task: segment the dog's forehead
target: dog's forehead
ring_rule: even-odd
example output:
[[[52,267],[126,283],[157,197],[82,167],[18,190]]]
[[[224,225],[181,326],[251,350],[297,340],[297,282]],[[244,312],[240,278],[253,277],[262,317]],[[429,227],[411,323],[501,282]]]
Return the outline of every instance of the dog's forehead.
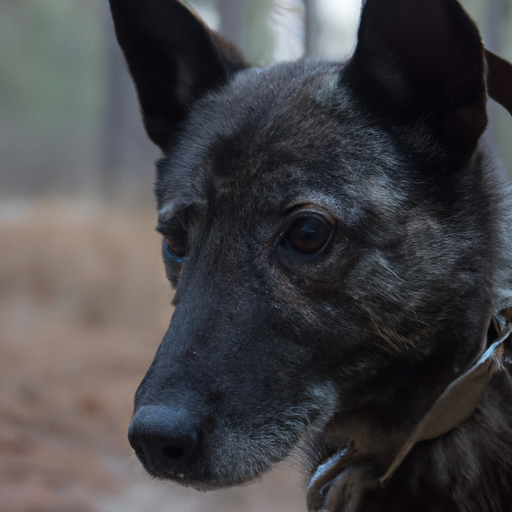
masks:
[[[201,100],[192,111],[180,138],[166,159],[159,164],[156,190],[161,215],[168,215],[173,211],[192,204],[204,206],[214,197],[221,202],[224,198],[231,203],[257,202],[257,208],[280,209],[308,194],[326,195],[333,180],[325,180],[329,174],[341,182],[357,180],[361,170],[371,158],[375,163],[389,157],[381,148],[390,146],[383,141],[379,143],[382,133],[377,130],[369,117],[362,115],[356,100],[341,79],[343,66],[338,63],[315,63],[299,62],[278,65],[262,69],[252,69],[242,72],[226,87],[220,91]],[[376,175],[372,180],[366,180],[368,186],[377,187]]]

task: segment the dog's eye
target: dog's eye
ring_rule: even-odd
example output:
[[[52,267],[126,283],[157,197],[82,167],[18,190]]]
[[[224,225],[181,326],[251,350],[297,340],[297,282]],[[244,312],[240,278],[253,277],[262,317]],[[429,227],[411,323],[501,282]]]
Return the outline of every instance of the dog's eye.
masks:
[[[181,264],[184,262],[186,255],[186,250],[184,246],[179,245],[179,244],[168,239],[164,238],[162,244],[162,253],[164,260],[178,262],[176,263]]]
[[[309,213],[298,218],[292,223],[285,237],[286,242],[297,252],[303,254],[313,254],[317,253],[326,246],[331,237],[333,230],[333,225],[323,217],[317,214]]]

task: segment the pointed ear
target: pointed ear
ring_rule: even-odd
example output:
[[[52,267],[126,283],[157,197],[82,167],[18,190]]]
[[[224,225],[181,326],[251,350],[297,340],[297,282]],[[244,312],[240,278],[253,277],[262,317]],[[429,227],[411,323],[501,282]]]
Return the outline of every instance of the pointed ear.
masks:
[[[226,83],[231,75],[247,66],[238,50],[211,31],[193,14],[177,0],[109,0],[118,41],[123,51],[137,90],[146,130],[151,140],[165,152],[178,125],[186,116],[192,104],[206,92]]]
[[[355,90],[378,112],[395,122],[413,125],[421,119],[427,121],[437,137],[454,149],[471,152],[487,124],[484,52],[478,29],[456,0],[366,0],[362,13],[356,50],[348,68]]]

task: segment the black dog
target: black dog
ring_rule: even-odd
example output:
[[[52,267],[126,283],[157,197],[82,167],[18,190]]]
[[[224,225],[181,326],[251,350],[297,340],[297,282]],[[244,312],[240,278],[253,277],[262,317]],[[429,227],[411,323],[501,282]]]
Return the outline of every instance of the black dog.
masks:
[[[200,489],[212,489],[243,483],[263,473],[301,444],[311,479],[307,496],[310,510],[367,512],[380,511],[503,512],[512,508],[512,392],[508,322],[512,303],[512,206],[503,171],[480,139],[486,125],[486,75],[489,66],[489,92],[506,103],[512,81],[505,87],[496,73],[510,74],[510,68],[483,48],[477,28],[455,0],[367,0],[362,13],[357,49],[347,63],[298,61],[259,69],[249,67],[238,51],[209,30],[177,0],[110,0],[117,35],[137,88],[147,133],[165,154],[157,166],[156,191],[167,276],[176,289],[174,319],[136,396],[129,440],[146,469],[155,476]]]

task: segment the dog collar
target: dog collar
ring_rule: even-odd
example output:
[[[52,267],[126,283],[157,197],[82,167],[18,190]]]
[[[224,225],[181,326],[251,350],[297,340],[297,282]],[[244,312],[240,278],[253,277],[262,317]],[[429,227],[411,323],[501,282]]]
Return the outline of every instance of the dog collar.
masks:
[[[497,338],[464,373],[450,383],[408,436],[392,460],[384,474],[377,479],[378,485],[385,486],[417,442],[435,439],[451,431],[472,415],[493,374],[499,371],[503,371],[504,343],[512,333],[510,322],[505,317],[497,316],[492,318],[492,325],[497,334]],[[308,497],[308,507],[310,511],[334,510],[331,498],[334,494],[339,495],[339,487],[345,485],[344,473],[347,477],[352,474],[351,467],[358,462],[353,447],[347,445],[318,466],[310,481],[307,491]]]
[[[499,321],[495,316],[492,322],[499,336],[468,370],[450,383],[434,404],[415,428],[396,456],[384,475],[378,481],[385,486],[389,480],[416,443],[422,441],[434,439],[447,433],[467,419],[472,415],[480,399],[492,376],[495,372],[503,370],[504,341],[508,339],[512,331],[509,323],[505,321]]]

